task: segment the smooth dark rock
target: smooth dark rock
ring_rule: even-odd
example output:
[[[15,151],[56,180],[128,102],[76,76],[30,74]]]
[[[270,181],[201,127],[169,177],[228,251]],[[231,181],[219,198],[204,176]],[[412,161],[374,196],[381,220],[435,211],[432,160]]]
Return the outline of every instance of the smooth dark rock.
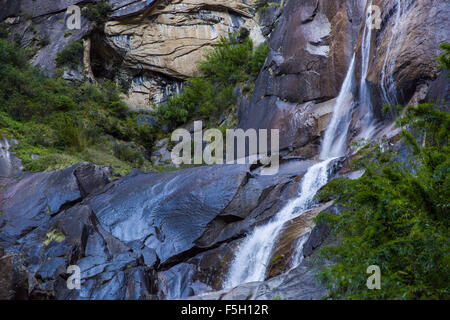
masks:
[[[301,265],[286,273],[263,282],[254,282],[242,284],[235,288],[214,292],[206,293],[188,298],[191,300],[271,300],[275,299],[286,300],[320,300],[326,295],[327,289],[317,281],[315,271],[310,261],[304,261]]]
[[[439,75],[436,80],[431,83],[429,90],[425,99],[426,102],[433,102],[438,105],[447,106],[447,112],[448,110],[448,103],[450,100],[450,76],[448,70],[443,70]]]
[[[0,190],[0,209],[2,213],[0,216],[0,243],[4,241],[8,242],[12,242],[22,237],[34,229],[43,224],[47,223],[51,216],[57,213],[66,206],[70,206],[79,201],[90,193],[96,191],[104,186],[109,182],[105,173],[99,166],[87,163],[81,163],[61,171],[43,172],[34,174],[26,175],[18,182]]]
[[[111,15],[112,18],[121,18],[130,15],[136,14],[150,7],[158,1],[154,0],[110,0],[109,2],[113,7],[114,11]]]
[[[221,213],[237,193],[239,187],[244,183],[247,176],[247,165],[224,165],[220,166],[201,167],[173,172],[141,174],[131,177],[127,177],[113,184],[102,193],[95,197],[89,199],[88,203],[95,213],[102,225],[116,237],[125,243],[138,240],[148,247],[155,249],[163,264],[169,259],[193,248],[195,240],[203,234],[208,223]]]
[[[303,247],[303,255],[304,257],[308,257],[312,255],[313,251],[317,249],[323,242],[329,234],[329,229],[328,225],[324,223],[321,223],[316,226],[312,230],[311,234],[306,242]]]

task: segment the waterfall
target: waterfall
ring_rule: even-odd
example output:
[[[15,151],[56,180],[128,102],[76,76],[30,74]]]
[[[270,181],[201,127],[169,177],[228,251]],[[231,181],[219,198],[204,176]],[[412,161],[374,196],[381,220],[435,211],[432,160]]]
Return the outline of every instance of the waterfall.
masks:
[[[314,197],[319,189],[328,182],[328,165],[338,157],[345,155],[345,151],[348,129],[352,118],[353,96],[353,76],[355,64],[355,54],[354,54],[335,105],[331,121],[327,128],[322,146],[321,158],[324,160],[310,167],[301,181],[300,193],[298,197],[291,201],[266,224],[255,228],[243,241],[237,248],[228,273],[223,282],[223,288],[232,288],[240,284],[255,281],[263,281],[269,264],[273,248],[280,232],[286,222],[302,214],[314,205]]]
[[[277,213],[273,219],[266,224],[255,228],[252,233],[247,236],[237,249],[235,256],[228,274],[223,285],[224,288],[232,288],[242,283],[264,280],[267,268],[270,263],[271,253],[277,237],[282,228],[284,223],[300,215],[312,206],[314,197],[318,190],[328,182],[328,164],[334,159],[329,159],[311,166],[301,181],[301,191],[299,197],[289,202],[281,211]]]
[[[355,62],[355,53],[352,59],[343,84],[335,104],[333,115],[327,128],[325,134],[322,144],[322,148],[320,158],[324,160],[330,158],[339,157],[345,155],[345,151],[347,143],[347,135],[352,116],[353,102],[353,82]]]
[[[299,265],[300,265],[303,260],[303,247],[309,238],[309,232],[298,239],[295,245],[295,248],[297,248],[293,257],[291,260],[290,267],[292,269]]]
[[[237,248],[229,270],[223,282],[223,289],[235,287],[243,283],[265,280],[266,273],[269,265],[273,249],[280,233],[285,223],[299,216],[314,206],[314,197],[320,188],[328,182],[329,174],[328,165],[337,158],[345,155],[346,151],[348,131],[352,120],[352,114],[354,102],[354,76],[356,53],[352,58],[345,78],[336,101],[330,122],[327,127],[322,144],[320,156],[322,161],[310,167],[302,179],[299,196],[292,200],[267,223],[257,227],[250,233],[246,237]],[[368,17],[366,17],[363,44],[362,66],[363,70],[361,82],[364,86],[364,94],[368,94],[368,88],[365,80],[369,67],[370,44],[371,32],[367,27]],[[291,263],[292,268],[301,261],[301,251],[306,238],[302,238],[297,241],[298,249]],[[359,96],[366,105],[370,107],[370,98],[365,96]],[[369,116],[371,122],[373,117]]]
[[[395,47],[397,48],[395,53],[392,56],[393,57],[388,66],[387,62],[389,57],[391,56],[392,45],[394,39],[398,40],[402,36],[399,32],[400,19],[402,14],[402,0],[397,0],[397,4],[396,13],[394,24],[388,44],[387,50],[385,56],[381,74],[381,89],[383,98],[385,102],[391,105],[394,105],[398,104],[395,85],[393,77],[393,73],[395,65],[396,59],[399,53],[399,49],[401,46],[397,44]]]
[[[360,114],[364,115],[360,121],[364,128],[359,138],[370,139],[375,131],[375,122],[373,114],[373,108],[370,96],[370,91],[366,79],[368,74],[370,63],[371,44],[372,32],[372,27],[368,24],[372,22],[372,0],[369,0],[366,7],[366,16],[361,47],[361,73],[359,97],[359,106]]]

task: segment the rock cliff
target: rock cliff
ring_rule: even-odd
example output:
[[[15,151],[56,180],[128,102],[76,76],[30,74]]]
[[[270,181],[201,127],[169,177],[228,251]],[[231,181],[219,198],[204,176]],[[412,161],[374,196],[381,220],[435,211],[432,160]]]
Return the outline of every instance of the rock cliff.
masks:
[[[8,24],[22,45],[35,48],[33,63],[53,74],[56,53],[73,41],[85,40],[84,63],[94,79],[109,78],[128,85],[127,103],[133,108],[148,109],[183,89],[183,81],[197,74],[196,61],[224,35],[246,27],[255,43],[268,42],[270,50],[251,96],[237,95],[238,128],[280,129],[281,166],[277,176],[261,176],[261,164],[208,166],[163,173],[145,173],[136,171],[111,183],[109,168],[82,163],[63,170],[15,176],[21,170],[19,161],[10,153],[8,140],[0,140],[0,298],[11,299],[225,299],[320,299],[327,291],[314,277],[315,251],[327,238],[327,228],[323,225],[315,226],[312,220],[321,210],[330,209],[331,203],[323,204],[287,223],[276,240],[271,257],[283,257],[270,265],[265,280],[223,290],[222,285],[235,251],[246,235],[278,213],[289,200],[298,196],[300,183],[305,173],[319,158],[321,140],[329,122],[351,61],[355,55],[353,120],[351,124],[348,145],[366,129],[362,120],[370,110],[376,123],[374,137],[394,137],[399,131],[392,131],[392,115],[382,113],[383,104],[414,104],[428,100],[437,102],[449,99],[448,73],[439,71],[435,57],[439,54],[438,45],[449,39],[450,2],[433,0],[372,0],[381,10],[380,29],[373,29],[370,38],[365,40],[365,18],[369,12],[366,0],[298,0],[277,1],[258,14],[254,8],[254,0],[191,0],[109,1],[113,9],[108,21],[100,31],[82,15],[82,29],[68,32],[64,21],[68,5],[85,5],[87,1],[64,1],[0,0],[0,20]],[[73,291],[65,286],[68,265],[79,265],[82,273],[82,289]],[[371,107],[366,109],[359,97],[362,82],[367,84]],[[305,240],[298,265],[291,269],[291,263],[301,237]],[[347,164],[341,159],[328,169],[332,178]],[[364,79],[362,56],[368,54],[368,71]],[[43,46],[36,45],[40,38],[47,38],[50,44]]]

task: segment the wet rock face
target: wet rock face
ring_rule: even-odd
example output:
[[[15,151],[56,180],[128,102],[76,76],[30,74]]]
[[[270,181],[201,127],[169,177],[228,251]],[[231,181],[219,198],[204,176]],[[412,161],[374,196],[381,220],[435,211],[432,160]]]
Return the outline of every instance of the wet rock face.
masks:
[[[220,290],[222,285],[222,281],[225,277],[234,254],[234,251],[240,242],[240,240],[236,240],[229,243],[224,243],[217,248],[203,252],[189,259],[185,262],[178,264],[167,270],[158,272],[158,286],[159,290],[158,299],[182,299],[208,292]]]
[[[0,250],[0,300],[18,300],[25,299],[28,295],[28,284],[26,280],[27,276],[25,269],[21,264],[19,256],[17,255],[6,254]]]
[[[155,249],[162,263],[193,248],[195,240],[202,235],[207,224],[220,214],[235,195],[239,187],[246,182],[247,170],[246,166],[221,166],[203,167],[161,174],[155,173],[137,175],[114,183],[106,190],[97,196],[88,200],[88,205],[92,208],[102,225],[117,238],[126,243],[137,241],[148,247]]]
[[[438,74],[436,58],[441,52],[438,47],[441,43],[448,40],[448,28],[450,12],[450,7],[447,1],[438,1],[426,0],[422,1],[404,0],[376,0],[373,2],[381,8],[382,16],[381,29],[377,31],[373,40],[375,49],[371,56],[374,62],[369,70],[368,80],[373,88],[373,100],[378,111],[382,108],[382,104],[387,102],[391,104],[402,103],[408,103],[415,93],[424,85],[428,87]]]
[[[142,11],[136,16],[130,16],[118,17],[115,13],[105,27],[105,41],[107,48],[117,55],[117,68],[126,71],[126,75],[120,75],[120,77],[128,76],[131,84],[127,101],[130,106],[141,109],[149,108],[152,103],[157,105],[167,100],[168,97],[182,89],[182,81],[197,74],[197,61],[201,60],[206,51],[210,49],[221,37],[238,31],[240,27],[246,27],[250,32],[250,37],[258,44],[264,41],[260,28],[256,20],[252,6],[254,1],[235,0],[231,1],[209,0],[176,0],[172,1],[153,1],[153,5],[147,10]]]
[[[89,207],[82,205],[77,205],[60,213],[18,241],[15,245],[8,248],[9,252],[20,253],[28,275],[28,290],[30,296],[40,293],[54,299],[129,299],[150,298],[152,290],[152,273],[150,268],[154,265],[147,265],[141,252],[134,251],[106,232],[99,224]],[[71,274],[67,269],[69,265],[77,265],[81,271],[81,290],[72,290],[67,287],[67,280]]]

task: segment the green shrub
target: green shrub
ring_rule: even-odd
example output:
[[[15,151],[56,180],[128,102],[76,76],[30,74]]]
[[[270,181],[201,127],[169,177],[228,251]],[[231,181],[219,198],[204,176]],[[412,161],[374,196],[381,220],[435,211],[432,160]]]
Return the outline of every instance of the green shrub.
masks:
[[[23,160],[26,170],[39,171],[50,169],[59,169],[67,165],[90,159],[99,162],[104,161],[121,164],[121,173],[131,170],[131,166],[141,166],[143,158],[129,153],[120,153],[123,158],[134,162],[128,163],[114,157],[111,142],[117,139],[137,144],[142,143],[150,151],[155,137],[154,128],[137,128],[137,115],[130,111],[122,100],[119,88],[112,81],[106,81],[100,86],[85,82],[78,84],[71,84],[57,76],[50,78],[29,64],[27,51],[4,39],[0,39],[0,103],[0,125],[2,134],[16,137],[20,142],[14,151]],[[86,151],[91,148],[96,149],[106,145],[110,149],[95,153]],[[41,157],[35,161],[31,159],[31,154],[37,154]]]
[[[256,0],[254,5],[255,9],[256,10],[260,12],[263,10],[267,9],[272,1],[270,0]]]
[[[448,70],[450,69],[450,43],[446,42],[445,42],[441,44],[439,48],[445,51],[438,59],[438,60],[440,63],[440,68],[444,68]]]
[[[27,58],[26,51],[20,48],[17,44],[10,42],[5,39],[0,39],[0,62],[2,66],[2,70],[4,68],[12,69],[10,68],[17,68],[21,70],[28,66],[27,63]]]
[[[127,113],[129,108],[128,108],[127,104],[122,101],[112,101],[109,107],[113,114],[118,117],[125,117]]]
[[[112,12],[112,6],[107,2],[104,1],[93,4],[89,4],[83,11],[83,15],[90,21],[94,23],[94,27],[99,28],[101,27],[107,22],[109,17]]]
[[[204,60],[199,62],[199,66],[202,76],[189,79],[186,83],[185,89],[181,94],[171,97],[168,102],[158,107],[155,114],[158,120],[159,124],[174,128],[194,118],[201,118],[211,123],[218,119],[222,113],[229,109],[235,102],[233,91],[236,84],[250,81],[254,81],[264,63],[268,50],[268,46],[264,44],[254,49],[250,38],[240,38],[236,35],[232,35],[228,38],[222,38],[214,48],[205,54]]]
[[[318,195],[321,200],[334,198],[342,211],[341,215],[326,213],[320,215],[316,221],[326,221],[333,229],[333,233],[342,240],[339,245],[324,248],[321,253],[325,257],[337,263],[323,269],[321,276],[329,285],[331,298],[343,299],[449,299],[450,263],[449,219],[450,197],[450,150],[448,145],[450,128],[450,115],[432,104],[423,104],[416,107],[408,107],[405,115],[398,123],[407,127],[402,133],[403,141],[409,148],[409,154],[400,155],[387,143],[380,145],[374,142],[364,147],[360,152],[361,158],[353,163],[353,169],[362,169],[366,172],[360,179],[352,180],[342,178],[331,181]],[[366,270],[369,265],[378,265],[381,269],[381,290],[368,290],[366,286],[367,275]]]
[[[73,117],[65,115],[57,118],[55,122],[57,135],[58,140],[56,145],[63,149],[68,149],[69,151],[80,152],[84,150],[87,146],[87,137],[85,129],[83,125]]]
[[[84,49],[83,44],[79,41],[75,41],[66,46],[65,48],[57,53],[55,60],[57,66],[60,67],[66,66],[75,69],[83,63],[83,59]]]
[[[148,150],[152,150],[155,141],[158,133],[156,127],[152,126],[147,123],[144,124],[142,124],[138,129],[137,127],[137,132],[136,136],[137,136],[136,142],[138,143]],[[136,123],[136,119],[131,120],[135,123]],[[126,127],[128,128],[132,125],[130,125]]]

